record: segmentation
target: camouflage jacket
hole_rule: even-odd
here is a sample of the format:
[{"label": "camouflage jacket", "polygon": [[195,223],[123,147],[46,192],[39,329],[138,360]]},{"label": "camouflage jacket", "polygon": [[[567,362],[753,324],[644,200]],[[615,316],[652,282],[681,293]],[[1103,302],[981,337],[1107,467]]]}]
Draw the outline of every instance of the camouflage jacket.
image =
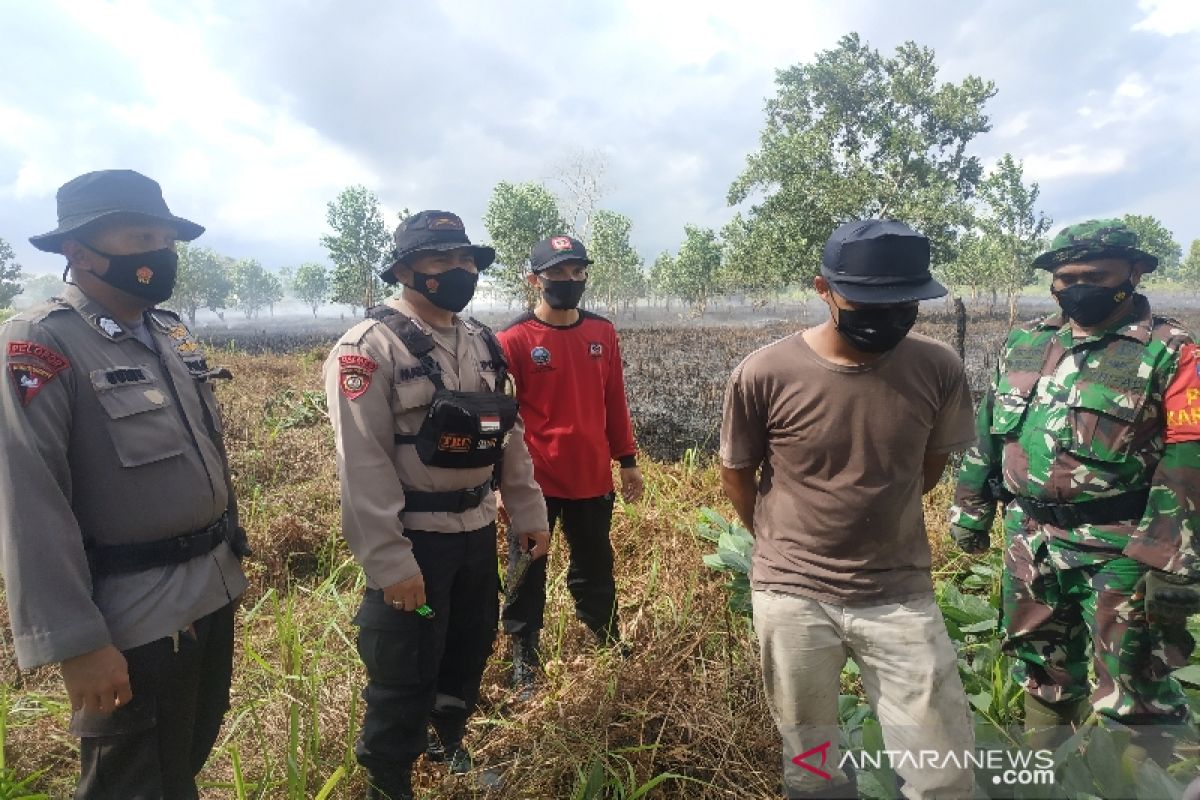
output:
[{"label": "camouflage jacket", "polygon": [[1027,519],[1015,504],[1009,505],[1009,522],[1032,533],[1062,539],[1093,552],[1123,553],[1153,567],[1192,576],[1200,573],[1196,550],[1200,531],[1200,365],[1193,337],[1173,320],[1152,315],[1146,297],[1137,294],[1131,317],[1103,332],[1076,340],[1061,314],[1011,332],[1003,348],[996,375],[977,415],[977,444],[963,457],[950,522],[968,530],[989,531],[997,504],[988,480],[1000,476],[1007,491],[1048,502],[1082,502],[1149,488],[1149,500],[1141,521],[1109,524],[1086,524],[1066,530]]}]

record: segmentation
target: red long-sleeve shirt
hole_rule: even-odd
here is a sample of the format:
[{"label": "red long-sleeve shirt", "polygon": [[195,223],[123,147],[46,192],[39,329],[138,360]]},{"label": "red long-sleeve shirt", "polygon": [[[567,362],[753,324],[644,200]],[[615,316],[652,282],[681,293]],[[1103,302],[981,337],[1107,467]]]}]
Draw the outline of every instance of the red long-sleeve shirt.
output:
[{"label": "red long-sleeve shirt", "polygon": [[534,463],[534,476],[548,498],[579,499],[598,497],[614,490],[610,462],[637,453],[626,397],[618,338],[610,320],[582,310],[578,322],[559,328],[538,320],[532,313],[523,314],[498,333],[516,383],[527,445]]}]

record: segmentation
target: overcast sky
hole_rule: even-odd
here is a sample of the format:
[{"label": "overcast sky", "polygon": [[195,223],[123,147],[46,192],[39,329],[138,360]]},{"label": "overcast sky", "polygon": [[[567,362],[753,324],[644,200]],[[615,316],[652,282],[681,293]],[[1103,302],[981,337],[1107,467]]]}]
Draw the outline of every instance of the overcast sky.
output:
[{"label": "overcast sky", "polygon": [[571,152],[599,150],[610,163],[603,205],[632,217],[634,245],[648,258],[678,245],[685,223],[719,227],[732,216],[725,193],[757,142],[777,69],[807,61],[852,30],[885,54],[906,39],[934,48],[944,81],[972,74],[995,81],[1000,92],[987,106],[994,128],[974,145],[988,163],[1007,151],[1024,160],[1027,177],[1041,183],[1043,210],[1059,224],[1127,212],[1157,215],[1185,247],[1200,234],[1200,3],[1193,0],[1108,0],[1104,2],[839,0],[825,3],[785,0],[471,1],[332,0],[169,2],[0,0],[0,237],[12,244],[27,272],[58,271],[62,259],[33,250],[26,237],[55,228],[55,190],[74,175],[100,168],[134,168],[160,181],[172,210],[209,228],[201,242],[234,257],[256,257],[272,269],[324,257],[325,205],[346,185],[363,183],[379,194],[393,228],[400,207],[448,209],[462,214],[473,240],[486,241],[481,216],[497,181],[548,180]]}]

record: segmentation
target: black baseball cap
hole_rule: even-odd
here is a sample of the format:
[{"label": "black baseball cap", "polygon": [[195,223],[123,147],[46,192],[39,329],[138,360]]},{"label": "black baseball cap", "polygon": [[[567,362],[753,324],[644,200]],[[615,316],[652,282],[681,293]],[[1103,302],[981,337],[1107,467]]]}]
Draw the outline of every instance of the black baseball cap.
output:
[{"label": "black baseball cap", "polygon": [[388,266],[379,274],[384,283],[393,284],[397,282],[392,270],[397,262],[420,252],[453,250],[463,248],[470,248],[477,268],[482,270],[490,266],[495,260],[496,253],[493,247],[472,244],[468,238],[461,218],[450,212],[434,210],[425,210],[407,218],[398,226],[393,236],[395,246]]},{"label": "black baseball cap", "polygon": [[836,229],[824,246],[821,273],[838,294],[853,302],[872,304],[904,303],[941,297],[947,294],[947,289],[930,275],[930,241],[901,221],[885,219],[849,221]]},{"label": "black baseball cap", "polygon": [[593,261],[588,257],[586,249],[582,242],[571,236],[561,234],[546,238],[536,243],[531,249],[530,262],[531,272],[538,273],[555,265],[569,261],[580,261],[589,266]]},{"label": "black baseball cap", "polygon": [[30,243],[44,252],[59,253],[63,242],[92,224],[117,215],[143,218],[175,226],[178,240],[190,241],[200,236],[205,229],[196,223],[172,214],[163,198],[160,184],[133,170],[100,170],[81,175],[62,185],[56,192],[58,227],[52,231],[29,238]]}]

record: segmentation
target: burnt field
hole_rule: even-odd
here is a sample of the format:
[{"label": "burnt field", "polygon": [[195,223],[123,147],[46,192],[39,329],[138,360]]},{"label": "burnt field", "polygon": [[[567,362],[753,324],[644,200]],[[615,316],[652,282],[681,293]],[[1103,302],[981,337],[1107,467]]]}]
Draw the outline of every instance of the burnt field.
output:
[{"label": "burnt field", "polygon": [[[717,450],[720,413],[725,384],[734,367],[754,349],[820,321],[820,311],[812,308],[793,311],[792,319],[737,324],[725,319],[714,323],[640,320],[627,324],[618,319],[628,396],[640,448],[652,457],[667,461],[679,460],[690,448],[707,454]],[[202,332],[214,351],[228,349],[250,353],[311,353],[312,358],[322,358],[347,323],[326,322],[314,327],[299,325],[289,329]],[[1007,314],[975,312],[969,312],[964,347],[968,375],[975,395],[983,391],[994,365],[995,355],[1008,332]],[[936,310],[923,310],[915,330],[954,346],[956,335],[956,316],[939,305]],[[1190,331],[1200,330],[1200,309],[1163,306],[1161,312],[1180,320]],[[1027,309],[1021,319],[1034,318],[1047,311],[1040,307]],[[504,319],[483,317],[488,324],[503,325]]]}]

